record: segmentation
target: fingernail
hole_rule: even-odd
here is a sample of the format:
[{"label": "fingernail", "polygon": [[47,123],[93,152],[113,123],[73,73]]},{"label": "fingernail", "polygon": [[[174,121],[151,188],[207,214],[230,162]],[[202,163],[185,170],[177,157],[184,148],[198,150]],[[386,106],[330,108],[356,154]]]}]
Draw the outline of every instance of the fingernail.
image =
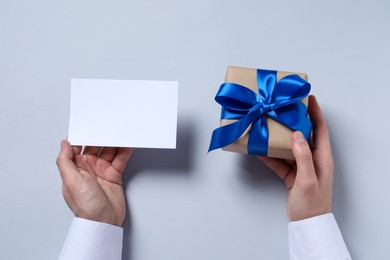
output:
[{"label": "fingernail", "polygon": [[293,137],[295,142],[297,143],[301,143],[305,141],[303,134],[299,131],[297,131],[293,133]]},{"label": "fingernail", "polygon": [[63,148],[64,144],[64,140],[62,140],[61,143],[61,150]]}]

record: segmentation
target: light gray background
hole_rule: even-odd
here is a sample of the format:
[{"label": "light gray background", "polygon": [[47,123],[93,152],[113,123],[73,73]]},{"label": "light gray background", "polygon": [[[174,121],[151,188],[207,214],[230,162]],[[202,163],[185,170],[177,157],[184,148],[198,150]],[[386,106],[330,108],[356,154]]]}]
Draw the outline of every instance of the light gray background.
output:
[{"label": "light gray background", "polygon": [[73,216],[61,196],[61,182],[55,164],[60,142],[67,134],[71,78],[179,80],[179,118],[177,150],[137,150],[128,165],[125,175],[125,186],[129,209],[126,221],[123,258],[132,260],[183,259],[233,260],[288,259],[287,219],[285,211],[285,186],[255,158],[221,151],[206,154],[211,133],[218,125],[220,107],[212,100],[223,79],[227,65],[307,72],[313,87],[312,92],[317,95],[330,127],[336,166],[333,210],[353,259],[385,259],[389,257],[390,226],[389,215],[390,175],[388,170],[390,139],[389,109],[390,5],[388,1],[303,0],[249,1],[188,1],[170,0],[96,1],[2,0],[0,4],[0,142],[1,146],[0,165],[0,259],[56,259]]}]

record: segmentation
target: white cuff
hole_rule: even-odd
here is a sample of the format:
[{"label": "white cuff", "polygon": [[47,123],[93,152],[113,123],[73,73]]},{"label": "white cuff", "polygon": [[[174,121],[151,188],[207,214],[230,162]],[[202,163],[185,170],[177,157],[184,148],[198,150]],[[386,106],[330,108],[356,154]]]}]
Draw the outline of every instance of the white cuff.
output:
[{"label": "white cuff", "polygon": [[122,250],[123,228],[104,223],[78,218],[74,218],[71,225],[60,255],[58,260],[120,260],[122,256]]},{"label": "white cuff", "polygon": [[352,260],[335,219],[332,213],[326,214],[306,219],[289,223],[289,242],[290,260]]}]

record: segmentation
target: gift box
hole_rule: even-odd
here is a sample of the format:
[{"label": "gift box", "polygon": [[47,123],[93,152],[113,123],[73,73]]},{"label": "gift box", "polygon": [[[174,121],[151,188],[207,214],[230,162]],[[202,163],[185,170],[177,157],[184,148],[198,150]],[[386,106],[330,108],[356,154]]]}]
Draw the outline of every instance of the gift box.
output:
[{"label": "gift box", "polygon": [[311,87],[306,74],[302,73],[245,68],[229,66],[226,73],[225,82],[221,86],[215,98],[222,107],[220,127],[214,130],[211,141],[209,151],[220,148],[226,151],[287,159],[294,159],[291,149],[291,134],[299,129],[309,141],[312,126],[307,114],[308,96]]}]

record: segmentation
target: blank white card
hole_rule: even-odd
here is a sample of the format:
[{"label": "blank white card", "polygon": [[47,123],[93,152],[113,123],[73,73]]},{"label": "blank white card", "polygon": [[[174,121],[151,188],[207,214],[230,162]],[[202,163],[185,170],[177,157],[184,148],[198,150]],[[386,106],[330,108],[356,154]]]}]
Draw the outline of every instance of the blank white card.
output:
[{"label": "blank white card", "polygon": [[177,115],[178,99],[178,81],[172,81],[115,80],[87,79],[71,79],[71,94],[70,115],[68,139],[72,145],[118,147],[168,148],[176,148]]}]

